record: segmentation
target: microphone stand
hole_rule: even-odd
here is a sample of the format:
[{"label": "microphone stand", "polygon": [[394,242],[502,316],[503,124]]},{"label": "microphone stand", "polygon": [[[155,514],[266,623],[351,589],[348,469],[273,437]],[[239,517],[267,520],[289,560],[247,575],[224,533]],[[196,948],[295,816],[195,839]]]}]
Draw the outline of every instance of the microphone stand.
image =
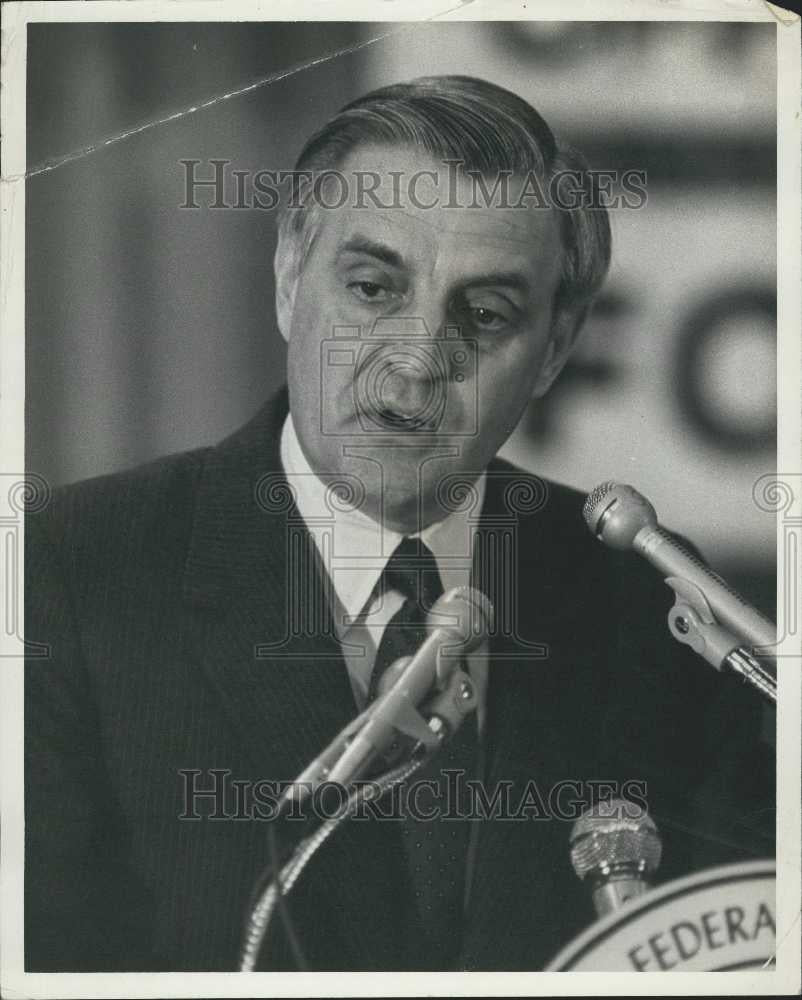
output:
[{"label": "microphone stand", "polygon": [[777,698],[777,684],[775,675],[769,666],[761,664],[744,644],[744,639],[718,623],[702,590],[697,586],[684,578],[670,577],[665,581],[674,591],[676,599],[668,615],[669,630],[676,640],[689,646],[717,670],[735,673],[769,701],[776,704]]},{"label": "microphone stand", "polygon": [[406,737],[414,736],[416,743],[408,740],[407,761],[352,789],[344,810],[323,822],[319,828],[299,842],[289,859],[259,895],[250,911],[243,939],[239,971],[254,971],[276,906],[291,890],[305,867],[317,851],[345,820],[358,811],[364,802],[381,796],[419,769],[461,725],[467,715],[476,708],[477,698],[471,679],[460,667],[447,674],[444,688],[434,691],[419,709],[407,698],[398,696],[405,693],[404,657],[389,669],[400,676],[388,691],[344,728],[329,745],[289,788],[280,802],[275,822],[294,801],[302,801],[324,781],[338,781],[344,784],[353,783],[381,751],[359,740],[361,732],[379,715],[383,730],[387,727]]}]

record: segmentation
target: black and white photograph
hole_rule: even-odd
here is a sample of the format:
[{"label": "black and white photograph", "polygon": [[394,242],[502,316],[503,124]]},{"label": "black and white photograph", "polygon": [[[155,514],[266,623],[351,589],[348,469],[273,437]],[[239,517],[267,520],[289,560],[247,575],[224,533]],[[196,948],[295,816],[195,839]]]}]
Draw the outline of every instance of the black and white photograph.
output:
[{"label": "black and white photograph", "polygon": [[[800,587],[802,572],[799,15],[768,4],[615,4],[591,21],[584,3],[385,6],[135,3],[8,3],[3,39],[2,543],[4,548],[2,985],[20,996],[311,996],[800,993]],[[594,972],[581,988],[559,972]]]}]

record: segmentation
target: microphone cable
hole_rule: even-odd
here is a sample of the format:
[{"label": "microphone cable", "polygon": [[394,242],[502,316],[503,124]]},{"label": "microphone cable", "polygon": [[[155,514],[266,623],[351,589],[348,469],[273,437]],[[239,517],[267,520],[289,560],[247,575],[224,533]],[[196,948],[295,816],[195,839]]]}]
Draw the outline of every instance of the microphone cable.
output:
[{"label": "microphone cable", "polygon": [[295,964],[298,971],[310,971],[290,914],[284,884],[283,884],[275,825],[271,822],[268,828],[268,840],[271,866],[277,886],[277,896],[279,916],[287,937]]},{"label": "microphone cable", "polygon": [[[278,814],[269,821],[267,831],[269,860],[255,880],[249,896],[246,914],[250,915],[259,897],[271,880],[275,879],[285,863],[281,859],[281,854],[274,824]],[[297,971],[310,971],[287,902],[287,894],[283,891],[279,894],[277,909],[292,955]],[[246,934],[247,919],[243,923],[242,938]],[[287,849],[284,855],[288,861],[292,851]]]},{"label": "microphone cable", "polygon": [[[278,853],[274,828],[270,829],[276,849],[266,876],[275,875],[261,892],[252,907],[246,924],[240,959],[239,971],[254,972],[275,908],[281,909],[281,902],[291,890],[306,866],[325,841],[366,801],[380,797],[392,788],[412,775],[429,759],[432,753],[425,753],[373,779],[370,783],[362,785],[351,793],[343,810],[336,816],[329,818],[315,831],[299,842],[289,859],[280,870],[275,870]],[[265,880],[264,876],[258,881],[263,885]]]}]

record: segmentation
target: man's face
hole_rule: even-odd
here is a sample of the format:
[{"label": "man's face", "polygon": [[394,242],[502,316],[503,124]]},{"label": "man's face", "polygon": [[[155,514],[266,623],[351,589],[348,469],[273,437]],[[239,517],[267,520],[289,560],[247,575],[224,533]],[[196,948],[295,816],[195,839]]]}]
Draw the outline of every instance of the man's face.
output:
[{"label": "man's face", "polygon": [[[391,171],[402,172],[402,188],[417,170],[435,171],[439,182],[426,177],[418,184],[417,199],[425,204],[439,196],[437,207],[391,207],[365,206],[317,210],[316,237],[297,278],[279,310],[281,330],[287,338],[290,405],[299,440],[312,469],[325,481],[357,476],[366,489],[362,511],[396,530],[411,534],[448,513],[436,499],[444,478],[457,473],[471,480],[478,476],[514,429],[531,397],[546,392],[570,349],[570,335],[554,336],[552,307],[563,254],[554,210],[492,207],[448,208],[447,166],[415,150],[370,145],[354,151],[341,168],[350,185],[356,170],[376,172],[381,179],[375,195],[384,205],[393,202]],[[456,195],[460,206],[472,203],[470,180],[463,177]]]}]

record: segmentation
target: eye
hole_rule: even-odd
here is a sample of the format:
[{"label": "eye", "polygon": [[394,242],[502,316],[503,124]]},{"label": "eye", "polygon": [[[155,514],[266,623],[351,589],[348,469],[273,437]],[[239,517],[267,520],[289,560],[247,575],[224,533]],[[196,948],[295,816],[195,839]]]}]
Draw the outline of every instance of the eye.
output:
[{"label": "eye", "polygon": [[388,289],[384,286],[378,283],[370,281],[356,281],[348,284],[349,290],[360,300],[366,302],[381,302],[385,301],[389,293]]},{"label": "eye", "polygon": [[479,332],[497,333],[507,332],[518,325],[519,317],[518,310],[503,296],[492,292],[470,293],[457,296],[452,304],[453,313],[463,325],[468,326]]},{"label": "eye", "polygon": [[479,329],[490,330],[497,330],[502,328],[507,325],[509,321],[503,315],[485,307],[469,307],[467,311],[470,314],[473,325]]}]

